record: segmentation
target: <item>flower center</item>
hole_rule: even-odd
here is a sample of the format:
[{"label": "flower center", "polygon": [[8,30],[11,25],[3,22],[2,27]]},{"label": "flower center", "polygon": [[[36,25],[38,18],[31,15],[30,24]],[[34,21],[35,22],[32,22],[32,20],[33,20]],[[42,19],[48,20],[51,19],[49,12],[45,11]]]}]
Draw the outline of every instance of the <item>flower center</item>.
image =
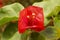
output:
[{"label": "flower center", "polygon": [[36,15],[37,14],[33,13],[29,15],[27,15],[27,19],[28,21],[27,26],[29,26],[29,28],[34,27],[35,27],[36,23]]}]

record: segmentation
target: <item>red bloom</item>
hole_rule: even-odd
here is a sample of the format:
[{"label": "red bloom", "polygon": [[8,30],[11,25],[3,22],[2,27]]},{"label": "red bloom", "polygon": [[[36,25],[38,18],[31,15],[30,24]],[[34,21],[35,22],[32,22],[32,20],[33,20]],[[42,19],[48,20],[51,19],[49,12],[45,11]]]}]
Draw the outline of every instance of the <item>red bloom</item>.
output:
[{"label": "red bloom", "polygon": [[19,16],[18,23],[18,27],[19,33],[21,33],[25,32],[26,29],[30,29],[35,31],[38,32],[44,30],[44,17],[43,12],[43,8],[34,6],[30,6],[26,8],[21,11]]}]

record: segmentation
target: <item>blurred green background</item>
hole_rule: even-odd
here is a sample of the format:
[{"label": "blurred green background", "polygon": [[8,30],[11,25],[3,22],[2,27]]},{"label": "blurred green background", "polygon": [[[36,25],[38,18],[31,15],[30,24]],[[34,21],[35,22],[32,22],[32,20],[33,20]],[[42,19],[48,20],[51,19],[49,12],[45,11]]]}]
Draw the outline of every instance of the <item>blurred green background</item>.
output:
[{"label": "blurred green background", "polygon": [[40,2],[44,0],[3,0],[4,5],[5,5],[17,2],[21,3],[24,7],[26,7],[33,4],[35,2]]}]

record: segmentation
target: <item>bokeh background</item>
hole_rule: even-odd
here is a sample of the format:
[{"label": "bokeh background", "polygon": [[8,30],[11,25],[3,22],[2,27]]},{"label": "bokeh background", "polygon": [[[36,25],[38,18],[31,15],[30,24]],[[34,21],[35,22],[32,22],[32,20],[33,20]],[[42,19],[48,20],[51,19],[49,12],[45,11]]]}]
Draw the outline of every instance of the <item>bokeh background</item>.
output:
[{"label": "bokeh background", "polygon": [[[45,16],[44,25],[47,28],[44,31],[40,32],[40,34],[37,33],[34,33],[34,32],[32,34],[30,34],[31,36],[28,37],[29,38],[30,37],[30,39],[32,39],[33,40],[34,39],[35,40],[35,37],[37,40],[60,40],[60,0],[0,0],[0,1],[2,1],[2,5],[3,7],[0,9],[0,24],[1,26],[0,26],[0,40],[2,39],[2,40],[21,40],[22,37],[22,40],[28,39],[26,38],[28,34],[29,35],[29,33],[27,32],[22,35],[21,34],[18,34],[18,23],[17,22],[18,22],[18,17],[17,17],[18,16],[18,12],[21,11],[20,9],[22,9],[31,5],[39,6],[40,7],[40,6],[44,8],[44,16]],[[12,18],[12,17],[16,17],[16,18]],[[14,4],[15,2],[16,4]],[[18,3],[20,3],[19,5]],[[14,4],[13,6],[12,4]],[[21,6],[20,4],[22,4]],[[16,5],[18,5],[17,7]],[[6,16],[8,17],[6,18]],[[42,2],[40,3],[40,2]],[[9,6],[9,5],[11,5]],[[22,5],[24,5],[22,6]],[[14,9],[12,10],[12,9]],[[17,10],[19,10],[17,11]],[[46,15],[48,15],[46,16]],[[11,16],[13,16],[11,17]],[[1,19],[1,18],[3,18]],[[5,23],[5,22],[7,22]],[[17,15],[17,16],[16,15]],[[38,36],[38,37],[37,36]],[[37,37],[37,38],[36,37]]]},{"label": "bokeh background", "polygon": [[17,2],[21,3],[24,7],[26,7],[33,4],[35,2],[40,2],[44,0],[3,0],[4,5],[12,4],[13,3]]}]

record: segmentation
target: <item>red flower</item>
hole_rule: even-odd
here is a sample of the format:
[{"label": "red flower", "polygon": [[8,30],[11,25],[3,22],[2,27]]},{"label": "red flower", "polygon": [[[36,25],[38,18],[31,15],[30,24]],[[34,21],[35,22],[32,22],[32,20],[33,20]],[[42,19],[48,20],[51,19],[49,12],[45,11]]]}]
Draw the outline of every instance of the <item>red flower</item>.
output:
[{"label": "red flower", "polygon": [[19,16],[18,23],[18,27],[19,33],[21,33],[25,32],[26,29],[30,29],[35,31],[38,32],[44,30],[44,17],[43,12],[43,8],[34,6],[30,6],[26,8],[21,11]]}]

